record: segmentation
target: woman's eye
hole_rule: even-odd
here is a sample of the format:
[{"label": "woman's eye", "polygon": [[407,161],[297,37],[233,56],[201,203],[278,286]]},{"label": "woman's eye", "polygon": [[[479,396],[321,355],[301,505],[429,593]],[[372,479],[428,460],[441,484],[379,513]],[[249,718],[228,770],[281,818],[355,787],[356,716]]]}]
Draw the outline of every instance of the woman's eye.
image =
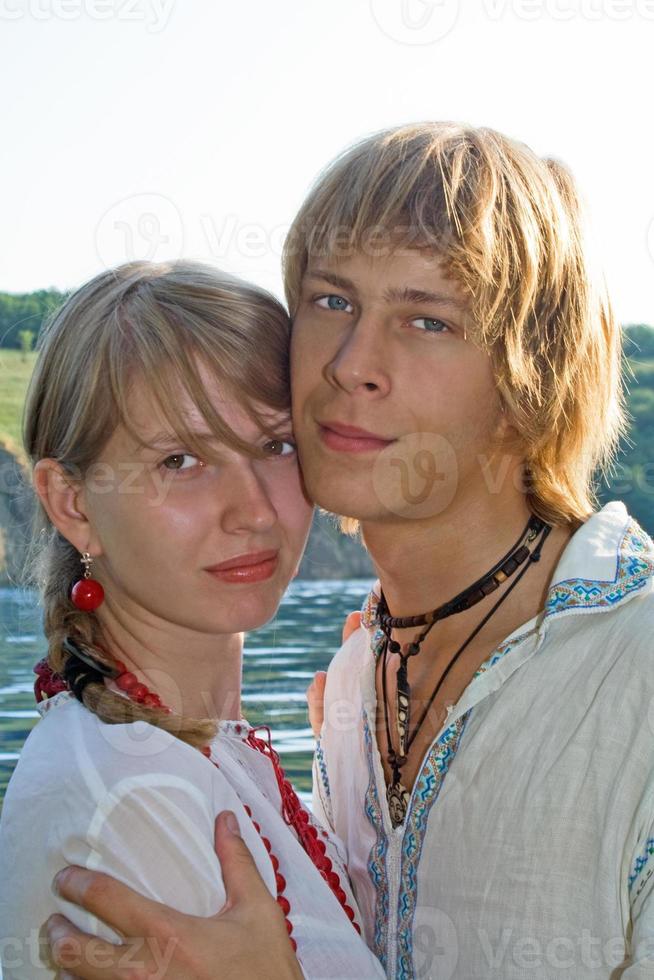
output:
[{"label": "woman's eye", "polygon": [[296,444],[289,440],[285,440],[281,439],[272,439],[265,443],[264,449],[270,456],[288,456],[294,454],[296,451]]},{"label": "woman's eye", "polygon": [[352,306],[344,297],[333,294],[320,297],[316,300],[316,304],[323,308],[337,311],[348,312],[348,313],[352,311]]},{"label": "woman's eye", "polygon": [[[203,465],[199,458],[187,453],[180,453],[171,455],[164,459],[161,465],[171,471],[179,471],[192,469],[195,464]],[[189,465],[185,465],[184,461],[188,461],[192,461]]]},{"label": "woman's eye", "polygon": [[419,317],[410,321],[411,324],[416,326],[421,330],[428,332],[440,333],[444,330],[448,332],[450,328],[442,321],[435,318]]}]

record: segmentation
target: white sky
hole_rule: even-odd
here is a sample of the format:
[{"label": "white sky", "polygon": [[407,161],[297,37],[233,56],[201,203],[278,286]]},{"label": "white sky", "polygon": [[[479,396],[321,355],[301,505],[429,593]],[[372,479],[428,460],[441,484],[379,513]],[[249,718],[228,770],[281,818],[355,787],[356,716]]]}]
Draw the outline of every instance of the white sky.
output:
[{"label": "white sky", "polygon": [[496,128],[570,164],[590,207],[597,243],[621,321],[654,323],[654,158],[653,97],[654,0],[351,0],[34,0],[0,0],[0,82],[3,94],[0,201],[0,289],[15,292],[51,286],[73,287],[103,268],[136,256],[162,259],[183,254],[208,260],[281,293],[278,258],[283,233],[318,170],[349,142],[378,128],[418,119],[453,119]]}]

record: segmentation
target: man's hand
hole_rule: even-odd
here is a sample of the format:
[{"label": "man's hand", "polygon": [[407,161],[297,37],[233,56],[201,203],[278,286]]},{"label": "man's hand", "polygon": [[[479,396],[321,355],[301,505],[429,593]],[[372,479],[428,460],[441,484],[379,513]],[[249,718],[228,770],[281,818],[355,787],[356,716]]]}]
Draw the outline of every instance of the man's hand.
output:
[{"label": "man's hand", "polygon": [[59,894],[101,919],[125,937],[124,945],[117,946],[82,932],[61,915],[52,915],[44,926],[50,945],[52,962],[63,972],[57,976],[96,980],[240,980],[246,977],[265,977],[269,980],[301,980],[303,974],[290,943],[283,914],[260,877],[252,857],[240,836],[235,816],[227,810],[216,819],[215,848],[220,861],[227,899],[219,913],[208,918],[185,915],[144,897],[106,874],[73,867],[60,872],[55,880]]},{"label": "man's hand", "polygon": [[[324,718],[324,696],[327,673],[323,671],[317,671],[312,682],[306,692],[310,724],[315,737],[319,737]],[[360,610],[349,613],[344,624],[342,634],[342,641],[344,644],[351,634],[360,628],[361,616]]]}]

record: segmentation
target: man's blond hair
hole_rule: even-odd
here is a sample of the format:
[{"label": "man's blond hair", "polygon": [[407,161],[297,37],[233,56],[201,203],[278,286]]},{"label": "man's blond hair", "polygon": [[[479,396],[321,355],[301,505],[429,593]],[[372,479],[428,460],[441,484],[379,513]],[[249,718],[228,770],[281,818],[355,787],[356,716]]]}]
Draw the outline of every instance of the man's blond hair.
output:
[{"label": "man's blond hair", "polygon": [[621,330],[590,252],[582,206],[571,173],[557,160],[540,158],[528,147],[490,129],[442,122],[413,124],[374,134],[348,149],[323,172],[303,204],[287,236],[284,255],[285,290],[292,315],[297,308],[302,280],[310,258],[318,255],[336,257],[359,251],[374,256],[405,247],[430,250],[442,259],[446,273],[461,285],[469,297],[474,341],[490,354],[499,395],[518,436],[525,463],[529,504],[535,514],[558,525],[585,520],[596,505],[594,478],[611,464],[626,423],[621,380]]}]

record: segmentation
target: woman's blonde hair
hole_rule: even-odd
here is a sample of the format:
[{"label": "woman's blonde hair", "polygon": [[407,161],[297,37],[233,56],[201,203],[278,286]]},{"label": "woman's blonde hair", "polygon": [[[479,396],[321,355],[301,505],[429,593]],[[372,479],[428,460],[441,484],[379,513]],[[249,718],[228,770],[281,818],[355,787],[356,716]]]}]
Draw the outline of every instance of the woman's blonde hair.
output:
[{"label": "woman's blonde hair", "polygon": [[[305,200],[288,233],[284,256],[285,288],[291,314],[298,308],[302,279],[312,256],[336,258],[358,251],[376,257],[404,247],[428,250],[441,258],[446,272],[467,292],[474,329],[472,339],[489,353],[501,402],[518,435],[516,443],[524,459],[527,496],[532,512],[555,525],[583,522],[596,506],[594,479],[597,470],[609,468],[626,425],[621,379],[621,331],[591,255],[582,206],[571,173],[557,160],[540,158],[526,146],[490,129],[439,122],[413,124],[372,135],[347,150],[325,170]],[[356,531],[357,523],[345,518],[342,529]]]},{"label": "woman's blonde hair", "polygon": [[[291,411],[288,370],[289,320],[283,307],[268,293],[199,262],[178,261],[169,263],[131,262],[99,275],[74,292],[43,326],[38,343],[38,356],[27,395],[23,425],[24,446],[32,464],[53,457],[73,479],[82,479],[120,423],[136,436],[127,404],[132,384],[146,385],[166,422],[188,449],[207,460],[210,448],[193,434],[170,394],[180,382],[215,437],[242,452],[258,457],[261,452],[244,442],[223,421],[208,398],[197,366],[205,367],[267,433],[267,416]],[[41,588],[49,664],[58,675],[74,676],[77,665],[62,646],[66,636],[103,665],[113,666],[96,614],[78,610],[70,601],[70,590],[82,571],[78,552],[54,527],[38,501],[27,569],[28,580]],[[118,723],[144,719],[197,746],[205,745],[217,730],[214,720],[181,719],[154,708],[145,707],[107,689],[100,677],[82,687],[81,701],[105,722]]]}]

